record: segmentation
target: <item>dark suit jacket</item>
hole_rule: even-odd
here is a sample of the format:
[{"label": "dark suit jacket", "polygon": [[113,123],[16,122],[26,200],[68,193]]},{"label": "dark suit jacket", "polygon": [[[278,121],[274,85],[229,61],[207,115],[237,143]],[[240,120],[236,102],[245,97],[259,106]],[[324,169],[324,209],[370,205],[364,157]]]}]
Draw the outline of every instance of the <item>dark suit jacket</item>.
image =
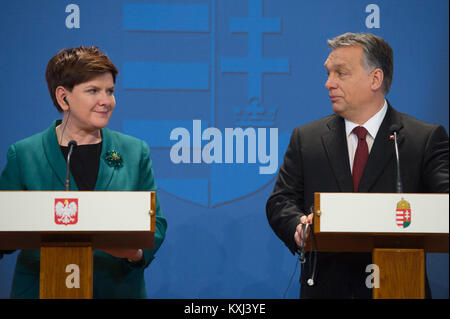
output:
[{"label": "dark suit jacket", "polygon": [[[269,223],[277,235],[294,254],[297,248],[294,238],[294,234],[301,216],[307,214],[314,203],[314,192],[353,192],[353,187],[346,140],[344,119],[334,114],[311,123],[294,129],[285,157],[272,193],[267,202],[266,210]],[[419,121],[394,109],[388,103],[388,109],[375,139],[359,185],[358,192],[396,193],[396,166],[394,146],[390,138],[390,127],[394,124],[399,126],[398,140],[401,165],[401,175],[404,193],[448,193],[449,189],[448,165],[449,159],[448,135],[443,127]],[[347,266],[339,264],[335,259],[342,257],[342,263],[357,262],[364,266],[360,277],[365,278],[364,268],[371,262],[370,255],[358,254],[326,254],[322,253],[318,261],[318,276],[322,273],[322,279],[332,280],[332,271],[337,278],[336,272],[347,269],[351,271]],[[341,276],[345,281],[352,280],[352,274]],[[309,266],[305,264],[304,270],[308,270]],[[325,276],[328,270],[330,278]],[[330,286],[325,289],[335,289]]]},{"label": "dark suit jacket", "polygon": [[[0,177],[0,190],[64,190],[66,163],[59,146],[55,130],[58,121],[55,121],[49,128],[40,133],[13,144],[8,151],[8,161]],[[151,191],[156,190],[151,160],[149,156],[149,147],[145,142],[118,132],[103,128],[101,132],[102,136],[102,151],[95,191]],[[146,298],[144,275],[144,269],[149,265],[164,239],[167,226],[167,222],[161,213],[158,196],[156,202],[156,220],[154,249],[145,249],[142,263],[131,264],[125,259],[117,258],[98,250],[94,250],[94,298]],[[40,250],[22,250],[18,256],[11,293],[11,298],[39,298],[39,272]],[[117,150],[123,159],[123,167],[117,168],[109,165],[105,159],[106,151]],[[72,191],[78,190],[75,180],[70,174]],[[3,256],[0,250],[0,258]]]}]

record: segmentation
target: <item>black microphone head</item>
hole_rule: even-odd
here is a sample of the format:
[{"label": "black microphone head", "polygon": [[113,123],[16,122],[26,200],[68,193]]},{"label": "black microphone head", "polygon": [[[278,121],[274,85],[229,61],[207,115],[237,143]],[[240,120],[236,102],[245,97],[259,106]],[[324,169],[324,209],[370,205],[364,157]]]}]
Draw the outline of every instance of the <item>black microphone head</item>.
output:
[{"label": "black microphone head", "polygon": [[398,133],[401,127],[399,124],[392,124],[389,129],[389,131],[392,135],[395,131],[396,132]]},{"label": "black microphone head", "polygon": [[70,142],[69,140],[68,146],[69,148],[73,145],[74,148],[77,147],[77,142],[75,140],[71,140]]}]

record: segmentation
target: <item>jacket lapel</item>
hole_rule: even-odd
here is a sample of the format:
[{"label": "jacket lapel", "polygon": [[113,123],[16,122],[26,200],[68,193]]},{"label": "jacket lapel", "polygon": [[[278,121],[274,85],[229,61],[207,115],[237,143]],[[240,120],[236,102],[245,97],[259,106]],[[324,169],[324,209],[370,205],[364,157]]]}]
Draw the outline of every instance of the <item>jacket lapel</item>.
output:
[{"label": "jacket lapel", "polygon": [[385,169],[385,168],[395,155],[393,142],[389,138],[391,134],[390,129],[393,124],[397,124],[399,127],[398,144],[402,143],[403,139],[401,136],[401,129],[403,126],[396,111],[391,106],[388,101],[388,109],[377,134],[375,139],[359,185],[358,192],[369,192],[379,176]]},{"label": "jacket lapel", "polygon": [[353,184],[351,174],[346,136],[345,135],[345,124],[343,119],[335,114],[327,124],[329,131],[322,136],[322,140],[328,159],[330,165],[333,171],[339,187],[339,191],[344,192],[353,192]]},{"label": "jacket lapel", "polygon": [[113,177],[115,171],[114,167],[108,165],[105,160],[106,152],[113,150],[118,150],[111,133],[110,134],[109,130],[104,128],[105,129],[101,129],[102,139],[102,149],[101,153],[100,158],[99,170],[96,183],[94,190],[101,191],[107,190],[110,184]]},{"label": "jacket lapel", "polygon": [[[55,128],[62,121],[57,120],[43,133],[43,148],[49,164],[57,177],[61,185],[61,189],[64,189],[66,169],[66,162],[60,149],[56,134]],[[101,129],[102,137],[102,151],[100,157],[99,169],[95,190],[106,190],[111,182],[115,169],[107,164],[105,160],[105,153],[109,150],[117,149],[113,138],[107,129]],[[70,176],[71,190],[78,191],[78,187],[71,173]]]}]

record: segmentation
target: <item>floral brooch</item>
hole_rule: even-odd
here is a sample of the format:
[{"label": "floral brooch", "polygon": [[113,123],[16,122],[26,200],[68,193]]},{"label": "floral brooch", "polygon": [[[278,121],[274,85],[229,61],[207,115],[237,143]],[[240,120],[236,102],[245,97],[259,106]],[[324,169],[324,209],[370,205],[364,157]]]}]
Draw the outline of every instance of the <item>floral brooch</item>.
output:
[{"label": "floral brooch", "polygon": [[123,166],[123,161],[121,156],[120,153],[114,150],[110,150],[112,151],[107,151],[104,158],[107,163],[110,167],[119,168]]}]

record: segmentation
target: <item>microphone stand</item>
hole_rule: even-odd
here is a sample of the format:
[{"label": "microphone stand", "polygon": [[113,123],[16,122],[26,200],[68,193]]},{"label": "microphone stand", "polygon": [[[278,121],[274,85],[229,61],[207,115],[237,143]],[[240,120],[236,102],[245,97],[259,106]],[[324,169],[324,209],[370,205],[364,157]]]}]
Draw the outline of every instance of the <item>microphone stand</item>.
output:
[{"label": "microphone stand", "polygon": [[68,145],[69,149],[67,157],[66,174],[65,187],[65,191],[69,191],[70,189],[70,163],[71,157],[74,147],[78,146],[77,145],[76,141],[72,140],[68,143]]},{"label": "microphone stand", "polygon": [[403,193],[401,178],[400,171],[400,164],[398,147],[397,138],[397,132],[395,131],[393,132],[394,136],[394,144],[396,156],[397,171],[397,175],[396,192],[399,193]]}]

